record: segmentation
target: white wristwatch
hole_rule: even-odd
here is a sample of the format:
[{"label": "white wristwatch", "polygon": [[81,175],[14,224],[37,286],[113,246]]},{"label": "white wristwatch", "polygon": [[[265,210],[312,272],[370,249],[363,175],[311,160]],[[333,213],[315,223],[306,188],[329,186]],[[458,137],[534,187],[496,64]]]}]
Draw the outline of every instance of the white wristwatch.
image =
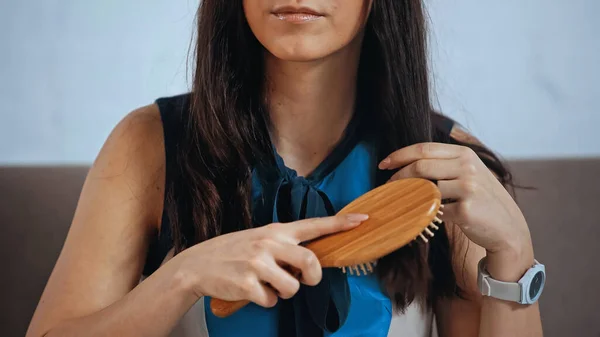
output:
[{"label": "white wristwatch", "polygon": [[493,279],[486,269],[486,259],[485,257],[478,263],[478,285],[479,289],[484,296],[488,296],[508,301],[516,302],[522,304],[533,304],[539,299],[544,287],[546,279],[545,266],[536,260],[534,264],[524,275],[518,282],[504,282]]}]

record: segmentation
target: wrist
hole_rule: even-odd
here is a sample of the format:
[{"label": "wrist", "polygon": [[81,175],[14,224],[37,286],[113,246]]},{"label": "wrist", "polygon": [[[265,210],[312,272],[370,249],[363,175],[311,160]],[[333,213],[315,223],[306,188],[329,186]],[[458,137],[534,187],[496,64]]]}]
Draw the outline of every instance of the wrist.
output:
[{"label": "wrist", "polygon": [[171,266],[167,272],[169,287],[172,291],[179,293],[196,301],[204,296],[198,288],[197,276],[186,267],[184,256],[182,255],[186,252],[174,257],[170,262]]},{"label": "wrist", "polygon": [[534,264],[534,255],[532,245],[530,244],[516,245],[508,245],[508,248],[492,252],[487,250],[486,261],[486,268],[491,277],[499,281],[508,282],[515,282],[519,281],[526,271],[530,269]]}]

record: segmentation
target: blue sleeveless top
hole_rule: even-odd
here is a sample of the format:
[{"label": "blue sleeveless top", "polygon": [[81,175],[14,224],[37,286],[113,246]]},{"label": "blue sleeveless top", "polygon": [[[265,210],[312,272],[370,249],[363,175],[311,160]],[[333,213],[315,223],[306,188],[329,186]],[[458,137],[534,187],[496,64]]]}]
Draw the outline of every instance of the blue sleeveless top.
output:
[{"label": "blue sleeveless top", "polygon": [[[344,337],[349,336],[387,337],[392,317],[392,302],[383,292],[376,275],[360,276],[342,274],[338,268],[326,268],[323,273],[323,281],[316,287],[302,286],[298,294],[288,301],[280,300],[276,307],[267,309],[251,303],[228,318],[218,318],[210,312],[209,297],[205,297],[205,316],[210,337],[229,337],[250,335],[259,337],[295,336],[299,337],[328,336]],[[281,157],[273,150],[276,167],[256,167],[253,171],[252,182],[253,222],[258,226],[274,222],[286,222],[304,218],[332,215],[363,194],[377,187],[377,154],[375,142],[366,138],[360,130],[358,119],[353,118],[346,130],[342,140],[325,160],[308,177],[298,177],[295,171],[286,167]],[[189,107],[189,94],[157,100],[163,124],[167,163],[173,160],[177,139]],[[159,267],[166,254],[173,246],[171,231],[165,211],[160,234],[150,247],[143,275],[149,275]]]},{"label": "blue sleeveless top", "polygon": [[[295,171],[286,167],[281,157],[274,151],[277,164],[277,168],[258,168],[254,170],[252,187],[254,222],[260,224],[288,221],[281,221],[282,203],[292,204],[288,212],[292,213],[290,221],[305,217],[325,216],[340,210],[353,200],[376,187],[377,158],[374,144],[360,137],[358,121],[355,117],[346,130],[344,137],[325,160],[307,177],[298,177]],[[331,282],[331,295],[342,317],[339,327],[335,327],[335,332],[325,331],[323,336],[334,336],[338,337],[355,336],[383,337],[388,335],[392,314],[392,305],[390,299],[383,293],[376,275],[363,276],[340,274],[347,282],[349,307],[345,308],[344,294],[340,294],[346,285],[339,282]],[[209,308],[210,298],[205,298],[206,320],[210,336],[225,337],[241,336],[243,331],[252,331],[252,336],[261,337],[275,337],[283,335],[278,324],[284,301],[280,300],[276,308],[266,309],[254,304],[250,304],[228,318],[219,318],[213,315]],[[306,310],[317,311],[328,303],[318,303],[328,299],[321,292],[312,296],[307,295],[306,300],[311,302]],[[310,329],[306,331],[304,327],[296,327],[296,335],[305,337],[313,336]],[[330,212],[319,211],[320,198],[326,199],[321,208],[333,207]],[[330,269],[329,273],[324,271],[324,277],[335,278]],[[286,194],[286,184],[289,196],[281,199],[280,194]],[[324,317],[312,317],[317,320]]]}]

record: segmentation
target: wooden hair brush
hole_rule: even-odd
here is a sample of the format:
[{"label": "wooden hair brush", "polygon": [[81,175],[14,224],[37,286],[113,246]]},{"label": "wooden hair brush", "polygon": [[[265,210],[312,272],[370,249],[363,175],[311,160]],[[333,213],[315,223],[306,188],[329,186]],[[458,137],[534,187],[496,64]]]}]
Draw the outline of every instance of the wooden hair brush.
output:
[{"label": "wooden hair brush", "polygon": [[[323,268],[338,267],[351,274],[368,274],[373,272],[373,267],[377,260],[420,238],[425,242],[434,235],[433,231],[440,228],[434,223],[442,223],[437,215],[442,214],[441,193],[435,184],[428,180],[417,178],[399,180],[385,184],[368,192],[355,200],[342,209],[338,214],[360,213],[369,215],[369,219],[353,229],[321,237],[306,243],[304,246],[314,252]],[[218,317],[226,317],[234,313],[250,302],[245,300],[231,302],[213,298],[210,304],[212,312]]]}]

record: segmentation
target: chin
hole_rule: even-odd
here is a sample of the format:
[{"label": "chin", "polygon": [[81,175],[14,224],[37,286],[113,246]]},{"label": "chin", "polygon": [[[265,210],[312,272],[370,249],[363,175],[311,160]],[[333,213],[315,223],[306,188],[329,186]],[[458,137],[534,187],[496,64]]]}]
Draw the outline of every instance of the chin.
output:
[{"label": "chin", "polygon": [[265,47],[272,55],[281,60],[295,62],[308,62],[322,59],[337,52],[337,48],[334,48],[334,43],[323,42],[323,40],[297,37],[298,38],[288,38],[290,37],[279,40],[279,43],[273,43]]},{"label": "chin", "polygon": [[309,50],[283,50],[279,51],[273,51],[270,53],[277,58],[283,61],[296,62],[307,62],[316,61],[327,57],[330,54],[322,52]]}]

